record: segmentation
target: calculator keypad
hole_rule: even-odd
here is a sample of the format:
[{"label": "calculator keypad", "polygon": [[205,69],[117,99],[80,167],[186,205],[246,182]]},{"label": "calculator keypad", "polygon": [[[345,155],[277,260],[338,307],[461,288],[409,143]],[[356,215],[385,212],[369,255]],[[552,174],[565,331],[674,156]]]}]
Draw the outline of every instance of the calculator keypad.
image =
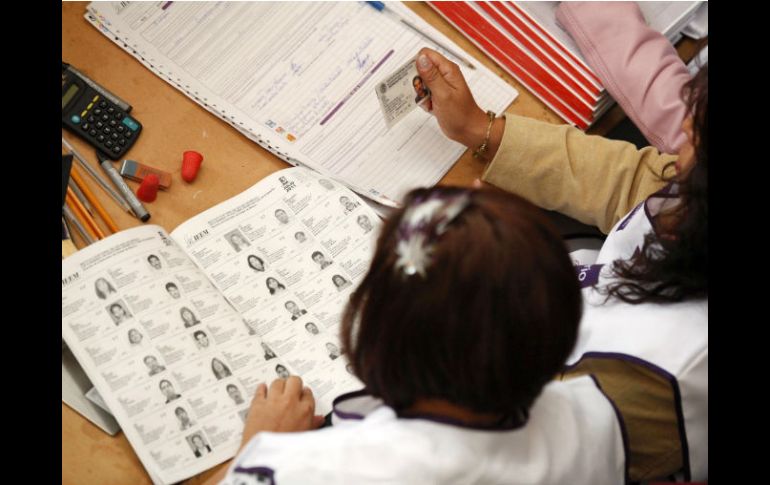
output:
[{"label": "calculator keypad", "polygon": [[107,100],[103,99],[94,99],[79,116],[74,115],[68,120],[74,125],[79,127],[79,133],[105,152],[113,156],[121,154],[131,143],[136,131],[140,130],[140,125],[120,109]]}]

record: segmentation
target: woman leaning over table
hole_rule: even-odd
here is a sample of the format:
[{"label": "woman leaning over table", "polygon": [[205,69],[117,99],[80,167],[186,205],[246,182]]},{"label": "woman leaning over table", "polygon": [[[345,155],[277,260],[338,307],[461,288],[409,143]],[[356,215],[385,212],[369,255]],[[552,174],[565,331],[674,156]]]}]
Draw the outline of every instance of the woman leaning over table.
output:
[{"label": "woman leaning over table", "polygon": [[[677,475],[687,480],[708,479],[708,183],[708,65],[682,91],[689,111],[682,128],[688,137],[677,155],[661,154],[651,146],[638,151],[632,144],[589,135],[567,125],[554,125],[510,114],[495,118],[477,106],[458,67],[435,51],[423,49],[418,56],[416,67],[433,95],[428,105],[446,136],[479,152],[480,157],[489,160],[481,180],[519,195],[546,209],[559,211],[584,223],[595,225],[608,235],[594,266],[576,268],[583,288],[585,308],[578,342],[562,378],[592,373],[622,413],[629,443],[629,474],[632,481]],[[486,151],[478,149],[487,140]]]}]

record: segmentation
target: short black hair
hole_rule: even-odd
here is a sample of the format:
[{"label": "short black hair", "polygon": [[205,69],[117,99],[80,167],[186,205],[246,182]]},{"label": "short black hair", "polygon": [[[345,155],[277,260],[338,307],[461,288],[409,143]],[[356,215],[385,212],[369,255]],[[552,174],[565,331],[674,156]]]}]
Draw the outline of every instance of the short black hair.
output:
[{"label": "short black hair", "polygon": [[[419,399],[442,399],[475,412],[513,415],[529,408],[544,387],[561,369],[575,344],[583,303],[576,274],[563,242],[539,209],[518,196],[497,191],[437,187],[409,192],[402,208],[394,213],[384,225],[371,266],[344,311],[341,333],[343,345],[356,375],[365,383],[368,391],[398,411],[407,409]],[[471,201],[443,234],[434,239],[432,259],[424,277],[419,274],[408,276],[395,268],[396,248],[400,240],[399,224],[410,205],[431,197],[448,198],[466,192]],[[428,223],[428,231],[434,231],[442,219],[436,218]]]}]

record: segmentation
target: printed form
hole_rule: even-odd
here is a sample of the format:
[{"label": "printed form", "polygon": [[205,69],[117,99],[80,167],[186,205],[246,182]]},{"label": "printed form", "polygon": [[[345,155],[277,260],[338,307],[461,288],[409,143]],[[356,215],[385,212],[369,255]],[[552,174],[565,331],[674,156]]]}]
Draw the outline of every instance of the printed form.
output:
[{"label": "printed form", "polygon": [[[110,32],[116,42],[125,43],[145,65],[249,136],[296,163],[306,165],[380,202],[398,201],[412,188],[432,185],[440,180],[466,148],[444,137],[433,115],[417,109],[388,131],[375,94],[377,83],[417,54],[422,47],[437,47],[400,23],[361,2],[245,2],[146,2],[91,3],[91,20]],[[480,106],[500,113],[517,97],[517,91],[479,63],[476,70],[461,67],[475,98]],[[410,10],[397,2],[388,6],[449,45],[454,45]]]}]

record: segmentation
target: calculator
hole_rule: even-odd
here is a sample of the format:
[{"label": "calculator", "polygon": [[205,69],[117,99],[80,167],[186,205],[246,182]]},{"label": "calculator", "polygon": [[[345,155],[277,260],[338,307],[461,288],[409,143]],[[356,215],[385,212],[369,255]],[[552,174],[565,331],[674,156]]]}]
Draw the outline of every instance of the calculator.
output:
[{"label": "calculator", "polygon": [[62,63],[62,123],[65,128],[83,138],[110,159],[115,160],[122,158],[136,140],[142,129],[142,125],[127,113],[132,109],[129,105],[69,65]]}]

